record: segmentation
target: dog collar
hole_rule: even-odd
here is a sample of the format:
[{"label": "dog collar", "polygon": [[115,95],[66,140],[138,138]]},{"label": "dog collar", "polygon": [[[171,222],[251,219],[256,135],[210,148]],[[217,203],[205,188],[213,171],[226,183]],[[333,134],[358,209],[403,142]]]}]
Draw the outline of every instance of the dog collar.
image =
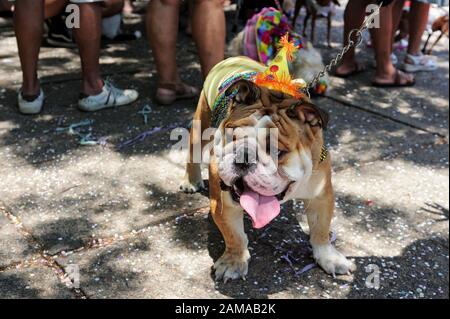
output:
[{"label": "dog collar", "polygon": [[212,127],[217,128],[227,115],[229,106],[231,101],[238,93],[237,89],[230,92],[227,91],[232,85],[241,80],[247,80],[252,81],[255,77],[257,73],[255,72],[248,72],[236,74],[223,82],[218,89],[219,93],[211,109],[212,113],[211,123]]},{"label": "dog collar", "polygon": [[328,151],[325,145],[323,145],[321,151],[319,163],[322,163],[328,156]]}]

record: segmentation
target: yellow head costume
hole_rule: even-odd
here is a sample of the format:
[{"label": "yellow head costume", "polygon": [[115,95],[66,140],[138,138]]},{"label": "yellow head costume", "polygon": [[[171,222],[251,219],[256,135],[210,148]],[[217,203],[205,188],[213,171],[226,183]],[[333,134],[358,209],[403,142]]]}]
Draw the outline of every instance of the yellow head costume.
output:
[{"label": "yellow head costume", "polygon": [[251,59],[246,57],[235,57],[224,60],[215,66],[208,75],[205,81],[203,90],[208,103],[212,111],[212,126],[217,127],[226,114],[231,101],[237,92],[230,92],[229,88],[239,81],[244,80],[250,81],[261,87],[265,87],[272,90],[276,90],[292,96],[297,99],[302,99],[306,96],[302,89],[306,87],[305,81],[301,79],[293,79],[289,71],[289,62],[292,62],[298,49],[294,43],[288,40],[287,34],[280,39],[279,50],[276,56],[272,61],[270,65],[266,66]]},{"label": "yellow head costume", "polygon": [[300,91],[307,85],[303,80],[299,79],[293,80],[289,70],[289,62],[292,62],[298,49],[294,43],[295,42],[289,42],[287,33],[286,35],[282,37],[279,45],[280,49],[276,56],[271,63],[263,73],[258,73],[254,81],[258,86],[262,86],[270,89],[279,91],[291,95],[296,98],[301,98],[305,95]]}]

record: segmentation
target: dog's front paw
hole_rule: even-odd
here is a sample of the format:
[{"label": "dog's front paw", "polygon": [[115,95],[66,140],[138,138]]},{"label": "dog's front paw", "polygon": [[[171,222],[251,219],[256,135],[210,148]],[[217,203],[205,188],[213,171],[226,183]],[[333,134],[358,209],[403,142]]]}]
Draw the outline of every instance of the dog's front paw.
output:
[{"label": "dog's front paw", "polygon": [[205,186],[203,180],[193,183],[187,180],[186,180],[180,185],[179,189],[186,193],[195,193],[205,188]]},{"label": "dog's front paw", "polygon": [[333,278],[337,274],[349,274],[356,269],[354,264],[335,248],[330,244],[325,245],[321,245],[313,246],[313,254],[316,261],[318,265],[322,268],[329,274],[333,275]]},{"label": "dog's front paw", "polygon": [[231,279],[237,279],[241,278],[245,280],[245,278],[248,272],[248,264],[250,257],[248,250],[246,250],[241,254],[233,254],[226,252],[218,259],[214,265],[215,272],[215,276],[216,280],[223,279],[224,283]]}]

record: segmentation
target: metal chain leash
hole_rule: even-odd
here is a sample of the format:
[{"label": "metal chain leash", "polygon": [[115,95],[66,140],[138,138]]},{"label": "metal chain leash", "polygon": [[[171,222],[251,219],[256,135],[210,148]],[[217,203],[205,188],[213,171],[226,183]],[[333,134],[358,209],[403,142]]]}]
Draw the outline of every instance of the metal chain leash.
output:
[{"label": "metal chain leash", "polygon": [[[379,15],[382,3],[370,15],[366,17],[363,23],[359,29],[353,29],[350,33],[348,37],[348,43],[323,69],[314,76],[312,80],[307,83],[307,85],[301,90],[310,97],[309,89],[315,87],[319,82],[321,78],[325,76],[327,72],[328,72],[340,62],[345,54],[353,47],[358,47],[362,43],[363,39],[363,32],[370,27],[373,23],[375,17]],[[357,37],[354,42],[353,37]]]}]

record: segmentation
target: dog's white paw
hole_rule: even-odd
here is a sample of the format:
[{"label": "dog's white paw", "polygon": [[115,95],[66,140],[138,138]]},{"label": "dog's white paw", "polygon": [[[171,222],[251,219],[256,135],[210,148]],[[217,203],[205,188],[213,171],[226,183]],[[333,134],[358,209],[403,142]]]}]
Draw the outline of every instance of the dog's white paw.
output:
[{"label": "dog's white paw", "polygon": [[180,190],[181,190],[186,193],[195,193],[205,188],[205,186],[203,180],[199,181],[200,182],[193,183],[187,180],[185,180],[180,186]]},{"label": "dog's white paw", "polygon": [[322,268],[329,274],[333,275],[333,278],[337,274],[349,274],[356,269],[355,265],[349,260],[346,257],[330,244],[325,245],[321,245],[313,246],[313,254],[316,261],[318,265]]},{"label": "dog's white paw", "polygon": [[250,257],[249,251],[245,250],[243,254],[239,255],[233,254],[226,252],[218,259],[214,265],[215,272],[215,276],[216,280],[224,279],[223,280],[225,284],[229,280],[237,279],[241,278],[245,280],[245,278],[248,272],[248,264]]}]

